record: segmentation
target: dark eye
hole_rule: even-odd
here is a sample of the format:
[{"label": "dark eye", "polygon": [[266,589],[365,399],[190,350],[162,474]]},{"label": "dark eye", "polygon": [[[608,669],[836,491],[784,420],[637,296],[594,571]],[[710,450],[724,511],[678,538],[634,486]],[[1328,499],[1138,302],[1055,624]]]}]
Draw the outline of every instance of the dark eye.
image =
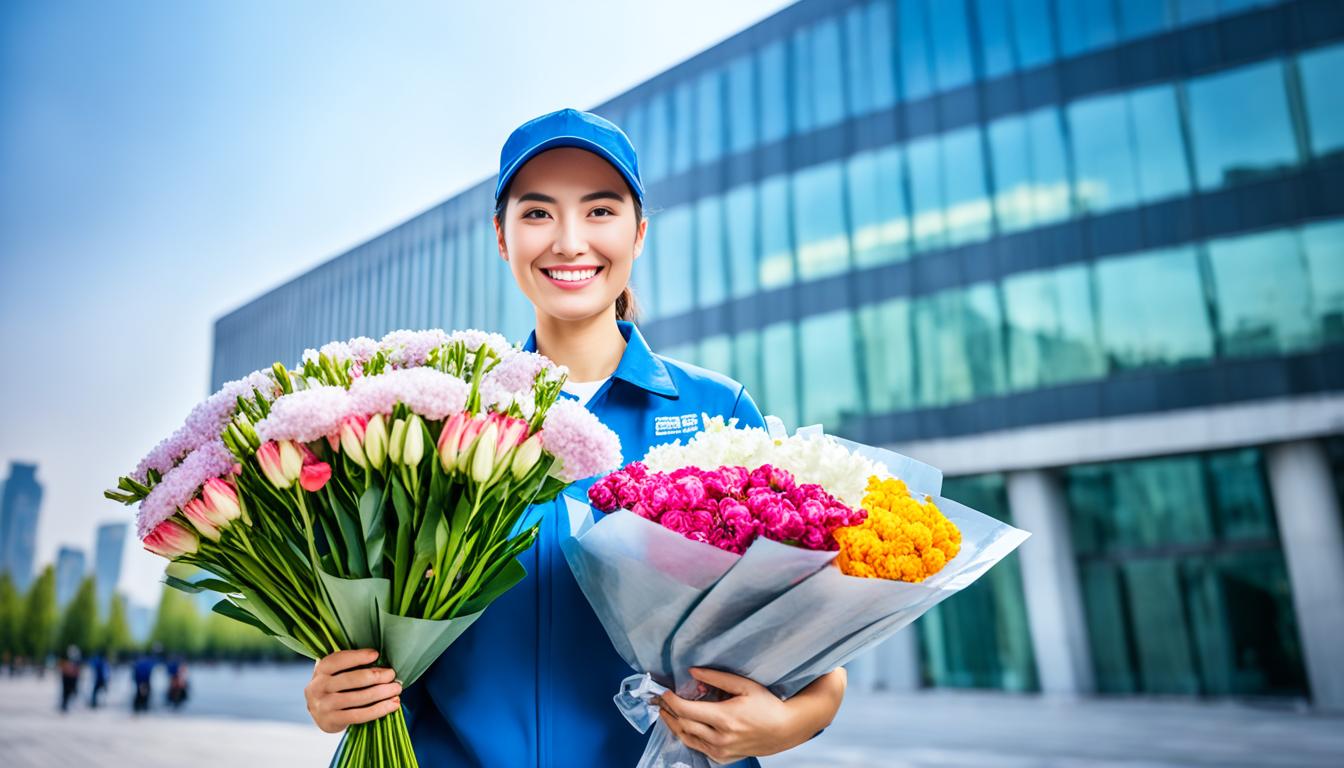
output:
[{"label": "dark eye", "polygon": [[611,209],[607,208],[597,208],[591,213],[596,214],[600,213],[608,216],[615,215]]},{"label": "dark eye", "polygon": [[533,214],[540,214],[543,216],[549,216],[548,212],[543,209],[530,209],[521,216],[525,219],[530,218],[539,218],[532,215]]}]

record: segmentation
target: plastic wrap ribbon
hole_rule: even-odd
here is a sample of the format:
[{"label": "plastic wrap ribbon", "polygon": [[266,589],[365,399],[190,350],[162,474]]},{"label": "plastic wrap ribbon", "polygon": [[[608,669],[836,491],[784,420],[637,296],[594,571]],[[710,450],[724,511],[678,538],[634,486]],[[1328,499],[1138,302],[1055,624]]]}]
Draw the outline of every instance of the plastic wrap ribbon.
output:
[{"label": "plastic wrap ribbon", "polygon": [[659,684],[646,672],[629,676],[621,682],[620,690],[613,698],[616,705],[628,722],[641,733],[646,733],[659,718],[659,707],[652,703],[652,699],[670,690]]}]

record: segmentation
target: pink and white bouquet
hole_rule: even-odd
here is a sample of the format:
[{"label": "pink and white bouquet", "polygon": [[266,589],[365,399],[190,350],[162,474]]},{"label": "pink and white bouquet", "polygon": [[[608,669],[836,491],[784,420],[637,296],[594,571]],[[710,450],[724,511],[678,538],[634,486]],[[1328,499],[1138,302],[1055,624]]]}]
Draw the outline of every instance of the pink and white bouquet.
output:
[{"label": "pink and white bouquet", "polygon": [[710,759],[680,743],[659,721],[651,698],[671,688],[685,698],[699,698],[699,683],[688,674],[691,667],[713,668],[749,677],[784,699],[904,627],[945,598],[966,587],[1027,538],[1027,534],[938,495],[942,476],[936,469],[891,452],[835,438],[812,426],[789,436],[772,416],[766,429],[741,429],[718,418],[704,418],[704,428],[687,443],[667,443],[589,487],[589,509],[570,496],[572,535],[561,544],[568,563],[616,649],[636,673],[621,681],[615,704],[641,733],[653,729],[639,768],[708,768]]},{"label": "pink and white bouquet", "polygon": [[[377,342],[363,337],[309,351],[292,371],[279,364],[230,383],[194,408],[181,427],[152,450],[107,496],[139,507],[138,532],[148,550],[207,571],[209,577],[188,581],[168,576],[168,585],[191,592],[211,590],[224,595],[214,610],[260,629],[301,654],[317,659],[343,649],[374,647],[408,686],[499,596],[526,575],[516,556],[534,542],[538,523],[526,513],[532,505],[552,500],[571,482],[615,469],[621,459],[618,439],[583,407],[557,397],[567,372],[538,354],[518,351],[496,333],[427,331],[395,331]],[[385,718],[349,729],[332,765],[417,765],[400,710]]]}]

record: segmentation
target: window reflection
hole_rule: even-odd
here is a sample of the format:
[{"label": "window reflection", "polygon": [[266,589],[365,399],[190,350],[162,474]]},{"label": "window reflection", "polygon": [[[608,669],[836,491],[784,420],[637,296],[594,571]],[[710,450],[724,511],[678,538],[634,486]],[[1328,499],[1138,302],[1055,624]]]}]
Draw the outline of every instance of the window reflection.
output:
[{"label": "window reflection", "polygon": [[863,401],[858,379],[854,340],[853,318],[849,310],[840,310],[810,317],[800,322],[801,358],[806,363],[801,366],[804,412],[802,421],[807,424],[820,423],[839,429],[847,420],[862,415]]},{"label": "window reflection", "polygon": [[780,175],[764,180],[760,186],[760,210],[762,255],[759,265],[759,286],[764,289],[777,287],[792,283],[794,276],[793,250],[790,223],[789,186],[787,177]]},{"label": "window reflection", "polygon": [[910,302],[902,297],[877,304],[861,307],[856,314],[862,346],[866,389],[871,411],[878,413],[910,409],[916,405],[915,358],[912,342],[911,313]]},{"label": "window reflection", "polygon": [[761,348],[763,364],[763,375],[760,382],[763,387],[759,404],[765,413],[777,415],[791,432],[799,425],[797,355],[797,344],[795,327],[792,322],[783,322],[767,326],[761,333]]},{"label": "window reflection", "polygon": [[664,316],[675,316],[690,310],[693,304],[693,293],[692,230],[693,226],[692,209],[688,206],[677,206],[661,214],[656,224],[657,256],[655,263],[657,282],[657,299],[659,313]]},{"label": "window reflection", "polygon": [[1302,242],[1307,265],[1308,283],[1311,292],[1310,303],[1313,315],[1318,326],[1322,344],[1328,344],[1344,341],[1344,220],[1338,220],[1309,226],[1302,231]]},{"label": "window reflection", "polygon": [[1096,329],[1096,315],[1092,300],[1090,269],[1085,265],[1076,265],[1058,270],[1020,274],[1003,281],[1003,294],[1009,345],[1009,381],[1014,389],[1026,389],[1098,377],[1106,372]]},{"label": "window reflection", "polygon": [[732,63],[728,69],[727,88],[729,109],[728,134],[728,142],[729,150],[734,153],[744,151],[754,146],[757,140],[758,130],[756,119],[756,78],[753,58],[749,56],[743,56]]},{"label": "window reflection", "polygon": [[802,170],[794,176],[794,217],[798,240],[798,260],[799,278],[805,280],[840,273],[849,268],[849,243],[845,221],[842,167],[837,161]]},{"label": "window reflection", "polygon": [[1305,265],[1296,234],[1288,230],[1235,238],[1211,241],[1207,248],[1213,283],[1220,337],[1223,353],[1232,356],[1288,353],[1313,344],[1317,340],[1310,312]]},{"label": "window reflection", "polygon": [[[1297,164],[1298,155],[1289,115],[1282,63],[1276,61],[1253,65],[1192,80],[1186,88],[1199,187],[1207,189],[1276,174]],[[1246,104],[1255,104],[1255,109],[1247,109]]]},{"label": "window reflection", "polygon": [[1340,73],[1344,72],[1344,44],[1302,55],[1298,60],[1312,153],[1319,159],[1344,154],[1344,90],[1339,81]]},{"label": "window reflection", "polygon": [[1172,365],[1212,357],[1213,342],[1195,250],[1185,247],[1104,260],[1095,265],[1100,327],[1109,365],[1119,369],[1155,365]]},{"label": "window reflection", "polygon": [[859,152],[848,159],[846,167],[847,197],[852,225],[852,238],[855,266],[865,267],[906,258],[909,252],[910,224],[905,195],[903,154],[899,146],[892,146],[875,152]]},{"label": "window reflection", "polygon": [[758,245],[756,207],[756,187],[749,184],[731,190],[725,195],[726,217],[726,240],[729,281],[733,298],[752,295],[757,289],[757,259]]},{"label": "window reflection", "polygon": [[695,236],[694,259],[696,264],[695,283],[695,304],[702,307],[713,306],[722,302],[728,295],[724,253],[724,238],[723,201],[718,196],[708,196],[695,203]]}]

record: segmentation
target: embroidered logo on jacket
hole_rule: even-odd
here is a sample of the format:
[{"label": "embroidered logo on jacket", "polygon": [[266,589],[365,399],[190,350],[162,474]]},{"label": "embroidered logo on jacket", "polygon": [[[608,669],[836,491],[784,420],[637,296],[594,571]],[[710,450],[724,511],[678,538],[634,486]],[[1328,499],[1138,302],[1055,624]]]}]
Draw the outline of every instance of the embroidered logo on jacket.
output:
[{"label": "embroidered logo on jacket", "polygon": [[697,432],[700,427],[699,417],[695,414],[685,414],[680,416],[659,416],[654,419],[655,436],[676,435]]}]

